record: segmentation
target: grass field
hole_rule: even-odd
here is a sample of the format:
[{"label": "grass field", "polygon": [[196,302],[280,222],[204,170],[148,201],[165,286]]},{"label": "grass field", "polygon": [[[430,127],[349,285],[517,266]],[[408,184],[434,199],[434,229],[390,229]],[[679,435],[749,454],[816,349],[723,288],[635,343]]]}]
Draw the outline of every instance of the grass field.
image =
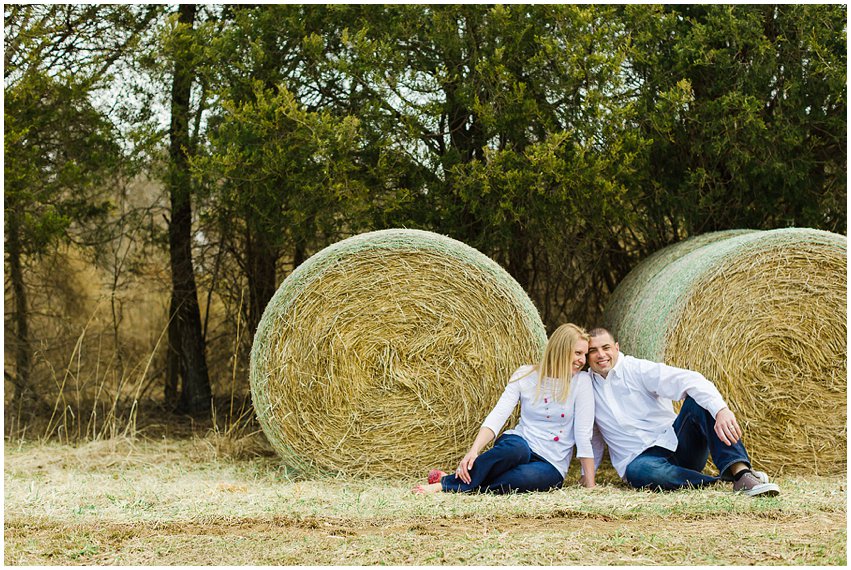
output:
[{"label": "grass field", "polygon": [[590,491],[573,484],[555,492],[507,496],[451,494],[415,497],[408,491],[419,479],[401,468],[398,481],[303,479],[269,455],[252,456],[251,447],[213,437],[178,440],[113,439],[76,446],[6,443],[4,483],[5,565],[649,565],[841,565],[847,564],[847,477],[779,478],[783,492],[779,497],[755,499],[733,495],[726,484],[704,490],[673,493],[640,492],[624,488],[613,475],[600,474],[604,484]]}]

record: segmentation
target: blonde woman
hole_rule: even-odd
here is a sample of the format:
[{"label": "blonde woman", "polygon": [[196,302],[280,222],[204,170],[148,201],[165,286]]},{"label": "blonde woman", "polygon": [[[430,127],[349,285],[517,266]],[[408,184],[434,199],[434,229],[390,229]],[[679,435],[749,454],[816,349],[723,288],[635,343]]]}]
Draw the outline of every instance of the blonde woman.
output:
[{"label": "blonde woman", "polygon": [[[413,489],[413,493],[461,492],[489,491],[498,493],[544,491],[560,487],[564,482],[575,444],[584,475],[580,482],[587,487],[594,487],[594,462],[591,441],[594,418],[594,396],[588,372],[580,372],[585,365],[589,339],[585,330],[573,324],[563,324],[551,335],[539,364],[521,366],[511,377],[502,396],[484,422],[470,450],[462,459],[454,474],[449,475],[436,469],[429,473],[427,485],[419,485]],[[508,430],[497,439],[491,449],[480,455],[480,451],[499,433],[519,401],[520,405],[520,420],[514,429]]]}]

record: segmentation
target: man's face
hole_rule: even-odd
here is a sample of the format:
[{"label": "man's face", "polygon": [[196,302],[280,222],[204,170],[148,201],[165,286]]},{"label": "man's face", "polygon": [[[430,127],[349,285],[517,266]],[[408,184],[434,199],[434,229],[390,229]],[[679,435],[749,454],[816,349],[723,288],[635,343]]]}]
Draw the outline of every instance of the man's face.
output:
[{"label": "man's face", "polygon": [[589,344],[588,359],[590,369],[604,377],[606,377],[608,373],[615,365],[617,361],[619,350],[619,345],[613,339],[609,333],[598,336],[591,337]]}]

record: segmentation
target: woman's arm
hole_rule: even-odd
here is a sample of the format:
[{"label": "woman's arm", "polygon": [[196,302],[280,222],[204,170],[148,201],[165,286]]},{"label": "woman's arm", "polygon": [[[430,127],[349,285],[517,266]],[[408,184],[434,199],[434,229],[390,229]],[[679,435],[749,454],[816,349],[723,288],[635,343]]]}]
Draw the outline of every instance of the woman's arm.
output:
[{"label": "woman's arm", "polygon": [[505,388],[503,393],[492,410],[484,420],[481,427],[488,427],[496,436],[500,432],[521,398],[521,384],[526,379],[516,379],[531,367],[524,366],[519,368],[512,376]]},{"label": "woman's arm", "polygon": [[469,484],[471,479],[469,472],[482,449],[499,433],[520,399],[521,389],[519,379],[529,372],[529,366],[522,366],[514,373],[506,386],[503,393],[493,409],[485,419],[471,448],[461,461],[455,474],[465,483]]}]

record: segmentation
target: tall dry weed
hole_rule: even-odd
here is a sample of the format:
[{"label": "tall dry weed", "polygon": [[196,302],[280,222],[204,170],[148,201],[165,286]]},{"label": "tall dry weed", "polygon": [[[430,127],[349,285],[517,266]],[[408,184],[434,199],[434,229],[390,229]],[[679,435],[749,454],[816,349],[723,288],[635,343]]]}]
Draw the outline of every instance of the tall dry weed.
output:
[{"label": "tall dry weed", "polygon": [[[14,388],[6,375],[5,437],[9,440],[54,440],[69,444],[135,436],[147,431],[183,433],[183,428],[171,428],[167,425],[186,421],[171,414],[168,403],[162,401],[165,369],[165,338],[170,290],[165,252],[147,259],[145,263],[120,261],[133,269],[116,278],[115,265],[98,266],[78,249],[69,246],[30,264],[27,283],[30,294],[30,326],[34,358],[32,384],[43,407],[31,410],[16,410],[10,406]],[[246,398],[247,378],[242,373],[239,343],[245,341],[241,323],[229,323],[215,294],[209,308],[210,351],[218,355],[210,369],[215,393],[220,400],[226,394],[228,406],[218,405],[215,414],[200,423],[201,430],[212,428],[221,437],[243,438],[251,434],[251,406]],[[7,313],[5,346],[6,354],[13,354],[14,342]]]}]

